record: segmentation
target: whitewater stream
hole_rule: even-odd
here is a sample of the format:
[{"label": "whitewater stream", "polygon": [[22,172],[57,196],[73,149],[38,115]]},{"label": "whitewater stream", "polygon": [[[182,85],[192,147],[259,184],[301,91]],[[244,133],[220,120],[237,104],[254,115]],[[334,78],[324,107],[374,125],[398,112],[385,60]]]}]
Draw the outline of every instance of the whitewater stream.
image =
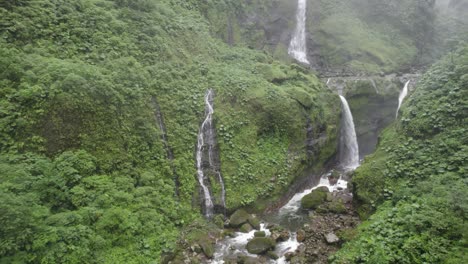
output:
[{"label": "whitewater stream", "polygon": [[287,263],[285,255],[290,252],[295,252],[301,244],[297,241],[295,232],[310,220],[308,213],[301,209],[301,199],[314,190],[320,187],[327,187],[330,192],[342,191],[347,188],[347,182],[343,176],[350,171],[353,170],[359,166],[359,153],[353,118],[346,99],[340,95],[342,106],[342,115],[339,157],[339,164],[335,170],[341,175],[337,182],[332,185],[329,179],[332,175],[332,171],[322,175],[317,185],[296,194],[283,206],[278,210],[262,217],[266,222],[261,223],[260,230],[253,230],[248,233],[237,232],[231,237],[227,237],[217,243],[213,260],[209,263],[216,264],[223,264],[225,258],[235,258],[239,256],[257,257],[257,255],[250,254],[246,248],[247,243],[253,238],[256,231],[264,231],[267,238],[272,234],[267,227],[271,224],[276,224],[288,229],[290,233],[289,240],[276,244],[275,252],[280,258],[276,260],[269,260],[269,263],[276,263],[278,264]]},{"label": "whitewater stream", "polygon": [[408,88],[410,81],[409,79],[405,84],[403,89],[402,90],[399,95],[399,99],[398,106],[396,112],[396,118],[398,118],[398,113],[401,106],[403,102],[403,101],[408,94]]}]

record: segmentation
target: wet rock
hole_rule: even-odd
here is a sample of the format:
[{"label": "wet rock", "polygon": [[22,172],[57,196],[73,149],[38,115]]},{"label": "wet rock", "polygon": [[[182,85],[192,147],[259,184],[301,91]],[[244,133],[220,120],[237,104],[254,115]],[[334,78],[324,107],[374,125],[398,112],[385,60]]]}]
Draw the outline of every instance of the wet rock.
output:
[{"label": "wet rock", "polygon": [[232,214],[229,220],[229,225],[233,227],[239,227],[245,223],[249,221],[250,216],[245,210],[241,209],[238,210]]},{"label": "wet rock", "polygon": [[204,241],[200,243],[200,245],[202,248],[203,252],[206,256],[206,257],[210,259],[213,258],[215,252],[215,248],[213,243],[210,242],[212,241]]},{"label": "wet rock", "polygon": [[292,252],[289,252],[284,255],[287,262],[288,260],[288,262],[291,261],[291,259],[296,255]]},{"label": "wet rock", "polygon": [[266,255],[270,258],[274,260],[276,260],[280,257],[273,251],[268,251]]},{"label": "wet rock", "polygon": [[266,235],[265,231],[258,231],[254,233],[254,237],[266,237]]},{"label": "wet rock", "polygon": [[240,232],[246,233],[250,233],[248,232],[252,231],[252,226],[248,223],[246,223],[242,225],[240,229]]},{"label": "wet rock", "polygon": [[202,249],[200,245],[196,244],[190,247],[193,252],[197,253],[201,253],[202,251]]},{"label": "wet rock", "polygon": [[246,246],[247,251],[252,254],[263,254],[275,248],[276,244],[276,243],[272,238],[260,237],[256,237],[249,241]]},{"label": "wet rock", "polygon": [[329,244],[335,244],[339,242],[340,241],[338,237],[333,233],[329,233],[325,235],[326,242]]},{"label": "wet rock", "polygon": [[301,201],[301,204],[302,208],[307,209],[314,209],[318,208],[321,204],[323,204],[327,197],[328,189],[327,187],[321,187],[319,188],[314,190],[309,194],[303,197]]},{"label": "wet rock", "polygon": [[304,230],[298,230],[297,233],[297,238],[296,238],[298,242],[302,243],[305,239],[305,237],[306,235]]},{"label": "wet rock", "polygon": [[235,235],[234,231],[229,229],[225,230],[224,230],[222,234],[222,237],[234,237]]},{"label": "wet rock", "polygon": [[342,214],[346,213],[347,210],[344,204],[343,200],[339,199],[336,199],[329,204],[328,205],[328,210],[333,213]]},{"label": "wet rock", "polygon": [[271,229],[270,228],[271,234],[271,238],[277,242],[287,241],[290,237],[290,235],[289,231],[284,228],[280,226],[276,226]]},{"label": "wet rock", "polygon": [[258,258],[246,256],[238,256],[237,261],[238,264],[263,264],[267,263],[266,259],[264,258]]},{"label": "wet rock", "polygon": [[302,264],[311,263],[307,261],[304,256],[295,256],[290,260],[290,264]]},{"label": "wet rock", "polygon": [[319,207],[315,209],[315,212],[319,214],[325,214],[329,212],[328,206],[326,205],[323,205],[319,206]]},{"label": "wet rock", "polygon": [[238,262],[237,258],[234,259],[230,258],[225,258],[223,259],[224,263],[225,264],[237,264]]},{"label": "wet rock", "polygon": [[251,216],[248,220],[248,221],[252,227],[258,230],[259,228],[260,230],[260,220],[255,216]]}]

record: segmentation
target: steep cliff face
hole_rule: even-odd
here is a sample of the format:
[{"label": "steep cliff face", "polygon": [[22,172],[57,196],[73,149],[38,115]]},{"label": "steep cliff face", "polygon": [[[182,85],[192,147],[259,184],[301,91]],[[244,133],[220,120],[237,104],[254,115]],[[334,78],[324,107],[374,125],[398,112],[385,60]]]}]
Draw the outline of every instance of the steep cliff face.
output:
[{"label": "steep cliff face", "polygon": [[383,132],[376,152],[367,158],[361,167],[357,169],[352,180],[355,202],[362,218],[370,218],[357,229],[356,237],[331,259],[332,263],[364,262],[393,263],[397,261],[411,263],[423,262],[434,263],[463,263],[466,258],[466,232],[461,232],[466,221],[466,206],[468,198],[466,192],[466,166],[468,159],[466,130],[467,110],[467,83],[468,47],[464,45],[453,54],[449,55],[432,67],[422,78],[403,106],[398,121]]},{"label": "steep cliff face", "polygon": [[395,114],[398,104],[399,93],[403,88],[406,81],[410,80],[409,90],[413,90],[419,78],[419,74],[406,74],[401,76],[391,75],[383,77],[378,76],[360,77],[337,77],[324,79],[329,88],[346,97],[353,115],[359,147],[360,158],[373,153],[378,142],[378,138],[383,129],[395,121]]},{"label": "steep cliff face", "polygon": [[[317,0],[308,0],[307,5],[307,49],[312,68],[324,75],[356,75],[360,73],[388,73],[400,71],[407,72],[413,68],[430,63],[451,48],[448,36],[456,36],[461,39],[466,39],[466,19],[459,15],[464,6],[462,2],[454,2],[443,10],[450,10],[451,16],[440,12],[439,5],[435,6],[435,1],[400,1],[354,0],[350,1],[338,0],[327,1]],[[286,61],[291,61],[286,51],[296,22],[295,17],[297,1],[282,0],[270,1],[261,0],[249,1],[230,1],[226,0],[216,6],[207,6],[204,12],[207,18],[216,25],[214,33],[231,45],[241,44],[271,52],[276,58]]]}]

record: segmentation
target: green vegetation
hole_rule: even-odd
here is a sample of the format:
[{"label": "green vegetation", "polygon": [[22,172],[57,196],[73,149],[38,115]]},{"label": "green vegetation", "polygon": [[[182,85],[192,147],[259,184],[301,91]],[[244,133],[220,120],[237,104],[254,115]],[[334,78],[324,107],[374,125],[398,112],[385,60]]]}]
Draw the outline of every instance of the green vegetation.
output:
[{"label": "green vegetation", "polygon": [[[304,171],[319,172],[335,154],[341,106],[339,99],[305,68],[289,62],[286,50],[290,31],[294,26],[295,1],[241,0],[201,1],[197,0],[11,0],[0,3],[0,263],[159,263],[164,256],[179,258],[184,253],[164,254],[186,247],[185,241],[208,257],[213,255],[213,245],[225,217],[216,215],[210,224],[202,217],[194,154],[198,130],[204,114],[204,94],[209,88],[215,91],[215,124],[226,191],[227,213],[244,206],[249,211],[260,211],[278,199]],[[360,262],[389,263],[400,261],[404,263],[435,262],[464,263],[466,244],[466,127],[467,49],[448,57],[430,71],[404,108],[401,121],[384,133],[380,148],[357,172],[353,181],[361,215],[365,218],[376,212],[362,228],[341,234],[349,244],[333,259],[338,263]],[[428,61],[432,58],[434,18],[426,1],[371,1],[318,1],[309,1],[309,27],[313,39],[311,51],[322,58],[319,65],[371,72],[389,71]],[[157,120],[160,113],[163,117],[167,134],[167,144]],[[259,220],[250,216],[244,223],[258,228]],[[218,194],[222,188],[211,178],[211,190]],[[332,211],[343,212],[343,203],[333,203]],[[169,160],[165,145],[171,146],[174,158]],[[262,252],[267,252],[274,244],[268,242]],[[364,3],[366,12],[358,12]],[[446,49],[456,46],[455,40]]]},{"label": "green vegetation", "polygon": [[333,263],[463,263],[467,262],[466,249],[467,230],[466,226],[468,197],[466,191],[466,178],[468,155],[468,143],[466,135],[466,125],[468,114],[467,88],[468,82],[468,47],[464,47],[446,57],[427,72],[403,107],[401,120],[384,132],[377,152],[366,159],[363,165],[356,171],[352,181],[361,216],[366,219],[372,212],[376,211],[358,230],[357,236],[332,258]]},{"label": "green vegetation", "polygon": [[327,1],[313,0],[308,3],[313,7],[309,9],[309,20],[308,25],[311,31],[313,42],[320,54],[320,59],[327,67],[338,68],[348,71],[366,72],[370,73],[387,72],[408,68],[412,65],[427,60],[423,56],[429,56],[427,50],[432,48],[435,19],[435,13],[431,1],[398,1],[354,0],[349,1],[337,0]]},{"label": "green vegetation", "polygon": [[[211,87],[215,92],[215,121],[221,152],[222,172],[225,179],[228,210],[243,206],[262,208],[282,194],[305,167],[311,166],[318,171],[335,152],[340,107],[338,98],[322,86],[318,79],[299,66],[278,63],[265,53],[239,47],[232,48],[214,37],[216,29],[203,14],[205,1],[155,0],[88,0],[80,1],[23,0],[0,2],[0,149],[1,153],[0,166],[0,263],[158,263],[162,253],[172,250],[181,229],[200,218],[199,188],[196,177],[194,152],[199,126],[204,114],[203,94]],[[153,97],[157,100],[166,125],[168,142],[174,153],[173,163],[168,160],[155,117],[157,110]],[[306,125],[309,118],[314,126],[313,137],[322,139],[311,156],[306,154]],[[175,196],[173,166],[179,177],[179,197]],[[259,205],[252,203],[261,198],[263,202]],[[219,186],[213,186],[214,192],[219,191]]]}]

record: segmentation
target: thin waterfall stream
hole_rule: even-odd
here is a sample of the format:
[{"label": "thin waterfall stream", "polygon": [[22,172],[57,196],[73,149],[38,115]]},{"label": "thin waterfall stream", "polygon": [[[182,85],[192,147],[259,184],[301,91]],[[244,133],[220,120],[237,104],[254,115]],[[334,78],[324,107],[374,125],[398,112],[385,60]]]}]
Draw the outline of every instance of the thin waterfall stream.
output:
[{"label": "thin waterfall stream", "polygon": [[353,117],[347,101],[344,97],[340,95],[340,97],[342,104],[343,115],[341,128],[340,139],[339,157],[340,161],[340,165],[343,169],[348,171],[356,169],[359,165],[359,150],[355,128]]},{"label": "thin waterfall stream", "polygon": [[[202,190],[203,200],[203,208],[205,217],[211,218],[215,212],[215,205],[221,207],[224,214],[225,204],[225,190],[224,181],[220,170],[219,157],[217,160],[215,151],[216,145],[215,129],[213,123],[214,106],[213,102],[214,92],[210,88],[206,93],[204,98],[205,104],[205,118],[200,127],[198,135],[196,157],[197,175],[199,184]],[[215,176],[221,188],[221,193],[218,200],[211,191],[207,183],[210,182],[209,176],[207,172]]]},{"label": "thin waterfall stream", "polygon": [[306,20],[307,0],[298,0],[298,4],[296,18],[296,27],[288,49],[288,53],[295,59],[300,62],[306,64],[311,64],[307,58],[306,34]]},{"label": "thin waterfall stream", "polygon": [[403,102],[403,101],[408,94],[408,89],[410,81],[409,79],[405,84],[403,89],[402,90],[399,95],[399,101],[398,106],[396,112],[396,118],[398,118],[398,114],[399,110],[400,109]]},{"label": "thin waterfall stream", "polygon": [[214,111],[210,101],[212,96],[212,90],[208,90],[205,96],[205,105],[206,103],[205,110],[206,116],[199,130],[198,137],[196,157],[197,164],[197,168],[198,180],[203,192],[204,209],[205,211],[204,213],[207,218],[211,217],[213,214],[214,205],[212,199],[209,189],[205,183],[205,176],[202,166],[203,148],[205,144],[205,132],[209,126],[211,126],[212,119],[212,115]]},{"label": "thin waterfall stream", "polygon": [[[284,205],[275,212],[263,216],[264,221],[261,225],[259,230],[253,230],[247,233],[237,232],[231,237],[227,237],[217,243],[213,260],[209,263],[216,264],[220,264],[225,263],[226,258],[234,258],[239,256],[256,257],[256,255],[251,254],[247,251],[246,246],[249,241],[254,238],[255,231],[264,231],[268,238],[272,233],[269,229],[272,226],[279,225],[289,230],[289,238],[285,241],[277,243],[274,253],[280,258],[276,260],[271,259],[267,262],[279,264],[288,263],[286,254],[294,252],[300,248],[301,244],[297,239],[297,235],[296,231],[310,220],[309,216],[301,207],[301,202],[302,198],[319,188],[326,187],[330,193],[346,191],[348,182],[342,177],[359,166],[359,151],[353,119],[348,103],[344,97],[340,96],[342,107],[342,114],[339,159],[338,165],[333,169],[321,176],[319,182],[313,187],[297,193]],[[337,172],[340,176],[337,181],[332,181],[333,174]]]}]

